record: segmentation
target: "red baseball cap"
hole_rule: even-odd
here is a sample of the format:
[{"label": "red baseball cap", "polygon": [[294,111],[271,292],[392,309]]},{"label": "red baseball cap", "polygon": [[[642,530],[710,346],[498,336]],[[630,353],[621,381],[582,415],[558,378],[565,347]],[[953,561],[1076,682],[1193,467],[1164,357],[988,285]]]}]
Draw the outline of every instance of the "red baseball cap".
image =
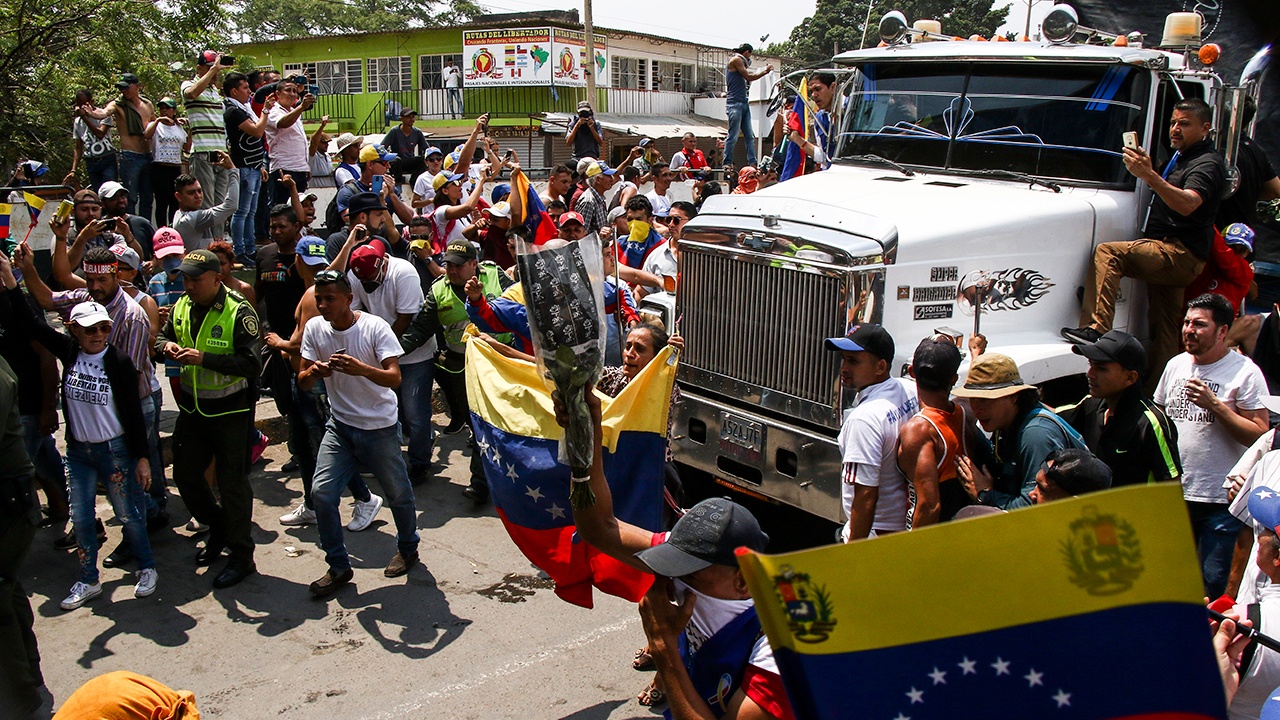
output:
[{"label": "red baseball cap", "polygon": [[585,227],[585,222],[581,214],[573,211],[565,212],[560,215],[558,224],[560,228],[570,222],[576,222]]},{"label": "red baseball cap", "polygon": [[362,280],[371,280],[376,277],[385,258],[385,252],[381,244],[375,242],[363,245],[353,250],[350,257],[349,266],[353,273]]}]

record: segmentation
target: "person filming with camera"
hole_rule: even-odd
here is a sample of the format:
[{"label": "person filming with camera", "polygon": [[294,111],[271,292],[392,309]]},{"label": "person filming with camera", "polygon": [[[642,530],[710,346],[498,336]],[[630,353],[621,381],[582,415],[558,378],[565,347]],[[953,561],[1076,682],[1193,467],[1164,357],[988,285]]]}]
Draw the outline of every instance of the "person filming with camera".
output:
[{"label": "person filming with camera", "polygon": [[584,100],[579,102],[577,108],[577,118],[572,124],[566,137],[566,143],[574,147],[572,159],[574,163],[583,158],[599,158],[603,141],[603,128],[599,121],[595,120],[593,108],[589,102]]}]

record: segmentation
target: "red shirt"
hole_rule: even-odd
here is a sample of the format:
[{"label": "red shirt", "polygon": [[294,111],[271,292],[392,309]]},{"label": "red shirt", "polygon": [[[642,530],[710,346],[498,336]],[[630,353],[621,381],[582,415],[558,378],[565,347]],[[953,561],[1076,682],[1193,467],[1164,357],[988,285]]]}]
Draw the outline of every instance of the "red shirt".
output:
[{"label": "red shirt", "polygon": [[1236,254],[1225,242],[1221,233],[1215,230],[1210,255],[1201,274],[1185,290],[1184,301],[1188,301],[1206,293],[1218,294],[1226,298],[1237,313],[1241,311],[1242,305],[1254,278],[1254,271],[1247,259]]}]

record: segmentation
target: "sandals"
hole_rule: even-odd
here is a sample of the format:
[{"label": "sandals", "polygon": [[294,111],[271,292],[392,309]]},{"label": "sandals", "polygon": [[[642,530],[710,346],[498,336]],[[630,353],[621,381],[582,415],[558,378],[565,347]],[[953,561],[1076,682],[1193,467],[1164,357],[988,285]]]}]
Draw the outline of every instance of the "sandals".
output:
[{"label": "sandals", "polygon": [[637,697],[638,703],[642,706],[649,707],[653,707],[664,703],[666,699],[665,692],[657,687],[655,678]]},{"label": "sandals", "polygon": [[637,650],[634,655],[632,665],[634,670],[641,671],[646,671],[655,669],[655,665],[652,656],[649,654],[647,646]]}]

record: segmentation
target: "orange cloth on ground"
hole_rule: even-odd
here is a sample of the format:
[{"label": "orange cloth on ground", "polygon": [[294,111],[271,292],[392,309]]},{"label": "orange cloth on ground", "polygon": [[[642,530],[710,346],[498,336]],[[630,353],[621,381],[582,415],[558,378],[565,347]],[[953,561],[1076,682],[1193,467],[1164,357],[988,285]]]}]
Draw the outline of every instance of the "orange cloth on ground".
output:
[{"label": "orange cloth on ground", "polygon": [[54,720],[199,720],[194,694],[185,690],[174,690],[155,679],[127,671],[115,671],[98,676],[86,682],[70,696],[54,716]]}]

